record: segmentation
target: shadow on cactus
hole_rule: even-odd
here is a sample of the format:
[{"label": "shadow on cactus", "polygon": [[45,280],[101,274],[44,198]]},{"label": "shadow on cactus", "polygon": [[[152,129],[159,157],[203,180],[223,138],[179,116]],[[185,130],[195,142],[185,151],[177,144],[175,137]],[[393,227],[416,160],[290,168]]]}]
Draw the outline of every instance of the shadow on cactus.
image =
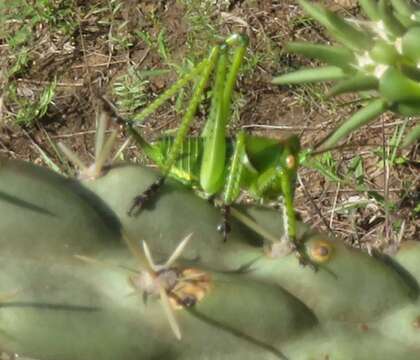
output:
[{"label": "shadow on cactus", "polygon": [[[353,131],[374,120],[388,110],[404,116],[420,116],[420,12],[406,0],[379,1],[373,0],[359,0],[359,4],[370,20],[345,19],[318,4],[304,0],[297,1],[307,13],[324,26],[335,41],[341,45],[328,45],[293,42],[287,45],[288,51],[323,61],[327,66],[318,68],[302,69],[295,72],[275,77],[272,82],[279,85],[292,84],[300,84],[308,82],[331,81],[337,82],[328,93],[329,97],[352,92],[360,93],[369,91],[370,95],[365,102],[365,106],[350,117],[318,144],[317,149],[326,149],[334,146]],[[420,138],[420,127],[416,126],[407,136],[403,146],[408,146]]]}]

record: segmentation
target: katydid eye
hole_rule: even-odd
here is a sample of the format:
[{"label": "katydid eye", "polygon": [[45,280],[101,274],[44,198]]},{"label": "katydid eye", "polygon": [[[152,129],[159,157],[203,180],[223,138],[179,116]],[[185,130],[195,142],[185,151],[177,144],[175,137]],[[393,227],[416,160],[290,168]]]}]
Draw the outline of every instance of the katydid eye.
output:
[{"label": "katydid eye", "polygon": [[296,167],[296,157],[293,155],[288,155],[286,158],[286,165],[288,169],[292,169]]},{"label": "katydid eye", "polygon": [[327,240],[315,240],[309,244],[308,250],[308,254],[311,260],[315,262],[316,263],[324,263],[329,260],[330,260],[333,254],[334,247],[332,242]]}]

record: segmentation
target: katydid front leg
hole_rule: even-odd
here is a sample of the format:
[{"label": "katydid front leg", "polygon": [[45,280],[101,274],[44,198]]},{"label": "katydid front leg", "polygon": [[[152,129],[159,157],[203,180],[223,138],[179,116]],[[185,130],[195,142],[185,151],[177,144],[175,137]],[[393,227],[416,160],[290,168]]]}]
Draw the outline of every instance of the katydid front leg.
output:
[{"label": "katydid front leg", "polygon": [[[287,171],[283,171],[280,176],[280,181],[283,194],[284,203],[283,204],[283,221],[285,234],[286,238],[291,245],[297,256],[300,264],[304,266],[310,266],[315,271],[317,271],[317,266],[309,258],[302,243],[297,240],[297,232],[296,215],[294,207],[294,177],[296,176],[295,171],[291,173]],[[288,158],[290,165],[297,160],[294,155],[289,155]]]}]

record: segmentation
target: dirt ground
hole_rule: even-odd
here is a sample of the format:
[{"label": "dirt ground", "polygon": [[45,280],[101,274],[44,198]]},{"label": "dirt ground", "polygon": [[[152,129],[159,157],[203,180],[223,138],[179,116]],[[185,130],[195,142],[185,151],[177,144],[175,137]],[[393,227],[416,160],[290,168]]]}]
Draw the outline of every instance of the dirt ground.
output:
[{"label": "dirt ground", "polygon": [[[35,32],[35,40],[31,46],[31,60],[26,71],[8,80],[0,79],[0,84],[4,90],[13,80],[19,93],[30,99],[36,98],[46,85],[57,79],[56,94],[46,114],[32,124],[21,126],[12,121],[19,106],[7,100],[4,93],[2,110],[4,122],[0,128],[0,155],[46,165],[40,149],[62,169],[66,168],[50,143],[63,141],[83,159],[88,162],[92,161],[96,113],[99,105],[97,94],[104,94],[115,100],[112,88],[116,81],[132,67],[150,70],[171,68],[170,73],[150,78],[145,90],[145,97],[150,101],[176,78],[175,69],[167,64],[181,64],[183,59],[194,51],[194,57],[199,58],[207,52],[208,39],[204,33],[200,34],[203,19],[194,19],[186,1],[141,1],[125,0],[117,12],[94,12],[101,4],[94,1],[77,1],[76,19],[78,24],[70,36],[55,32],[47,25],[39,25]],[[218,34],[224,35],[237,31],[244,32],[250,37],[249,64],[238,84],[237,105],[230,131],[234,133],[239,128],[266,136],[280,138],[292,132],[301,135],[303,147],[311,147],[356,108],[342,105],[353,98],[328,101],[323,97],[328,86],[304,87],[281,87],[270,84],[272,76],[310,64],[308,60],[284,52],[284,44],[291,40],[310,40],[314,42],[326,42],[328,38],[323,29],[304,16],[295,1],[244,0],[240,1],[211,1],[213,12],[208,14],[209,28],[216,28]],[[419,145],[402,150],[397,154],[406,161],[385,169],[378,153],[389,140],[402,120],[387,114],[380,120],[353,135],[347,142],[354,145],[336,152],[331,160],[336,175],[342,175],[347,181],[335,182],[306,167],[300,170],[301,182],[297,184],[296,207],[302,220],[323,231],[330,231],[355,246],[366,248],[387,248],[389,244],[404,240],[420,240],[420,213],[413,210],[420,203]],[[177,127],[179,116],[170,104],[149,118],[143,129],[149,138],[155,138],[165,130]],[[4,75],[13,61],[13,54],[4,38],[0,44],[0,69]],[[350,16],[360,14],[354,1],[328,1],[332,8]],[[165,44],[170,59],[165,63],[156,41],[161,29],[165,29]],[[394,206],[387,212],[376,199],[375,194],[386,198]],[[124,158],[135,159],[137,152],[135,148],[130,148]],[[144,38],[132,36],[136,31],[151,37],[150,43]],[[122,129],[118,135],[120,144],[125,140],[126,135]],[[191,131],[195,133],[202,123],[199,118]],[[121,38],[131,41],[131,46],[123,46]],[[120,41],[111,42],[110,37],[119,35]],[[363,181],[362,191],[357,176]],[[355,165],[355,155],[361,160]]]}]

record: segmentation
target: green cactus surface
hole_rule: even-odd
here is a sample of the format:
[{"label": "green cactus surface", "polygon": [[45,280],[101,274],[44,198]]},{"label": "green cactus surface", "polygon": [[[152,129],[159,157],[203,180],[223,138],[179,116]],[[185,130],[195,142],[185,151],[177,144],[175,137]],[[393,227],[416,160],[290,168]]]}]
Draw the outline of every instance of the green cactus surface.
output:
[{"label": "green cactus surface", "polygon": [[[0,294],[14,294],[0,303],[0,350],[40,360],[143,359],[360,359],[416,359],[420,358],[419,243],[406,243],[395,257],[371,256],[315,233],[302,225],[299,234],[311,259],[319,264],[319,271],[300,267],[293,254],[271,259],[266,254],[266,245],[259,236],[234,220],[232,235],[225,244],[216,230],[220,215],[215,208],[178,184],[168,182],[153,204],[136,217],[129,217],[126,213],[134,196],[143,190],[157,175],[152,171],[132,165],[113,166],[101,179],[79,182],[67,179],[31,164],[10,160],[0,160],[0,243],[1,251]],[[206,277],[201,283],[192,281],[182,290],[196,297],[192,307],[179,303],[172,311],[182,335],[181,341],[175,337],[162,306],[163,298],[150,296],[145,303],[138,288],[133,288],[133,278],[141,273],[143,249],[140,241],[146,241],[158,265],[168,259],[183,238],[192,233],[191,238],[173,266],[183,275],[192,269]],[[238,209],[265,229],[280,236],[282,229],[280,212],[254,207]],[[176,293],[167,289],[167,295]]]}]

